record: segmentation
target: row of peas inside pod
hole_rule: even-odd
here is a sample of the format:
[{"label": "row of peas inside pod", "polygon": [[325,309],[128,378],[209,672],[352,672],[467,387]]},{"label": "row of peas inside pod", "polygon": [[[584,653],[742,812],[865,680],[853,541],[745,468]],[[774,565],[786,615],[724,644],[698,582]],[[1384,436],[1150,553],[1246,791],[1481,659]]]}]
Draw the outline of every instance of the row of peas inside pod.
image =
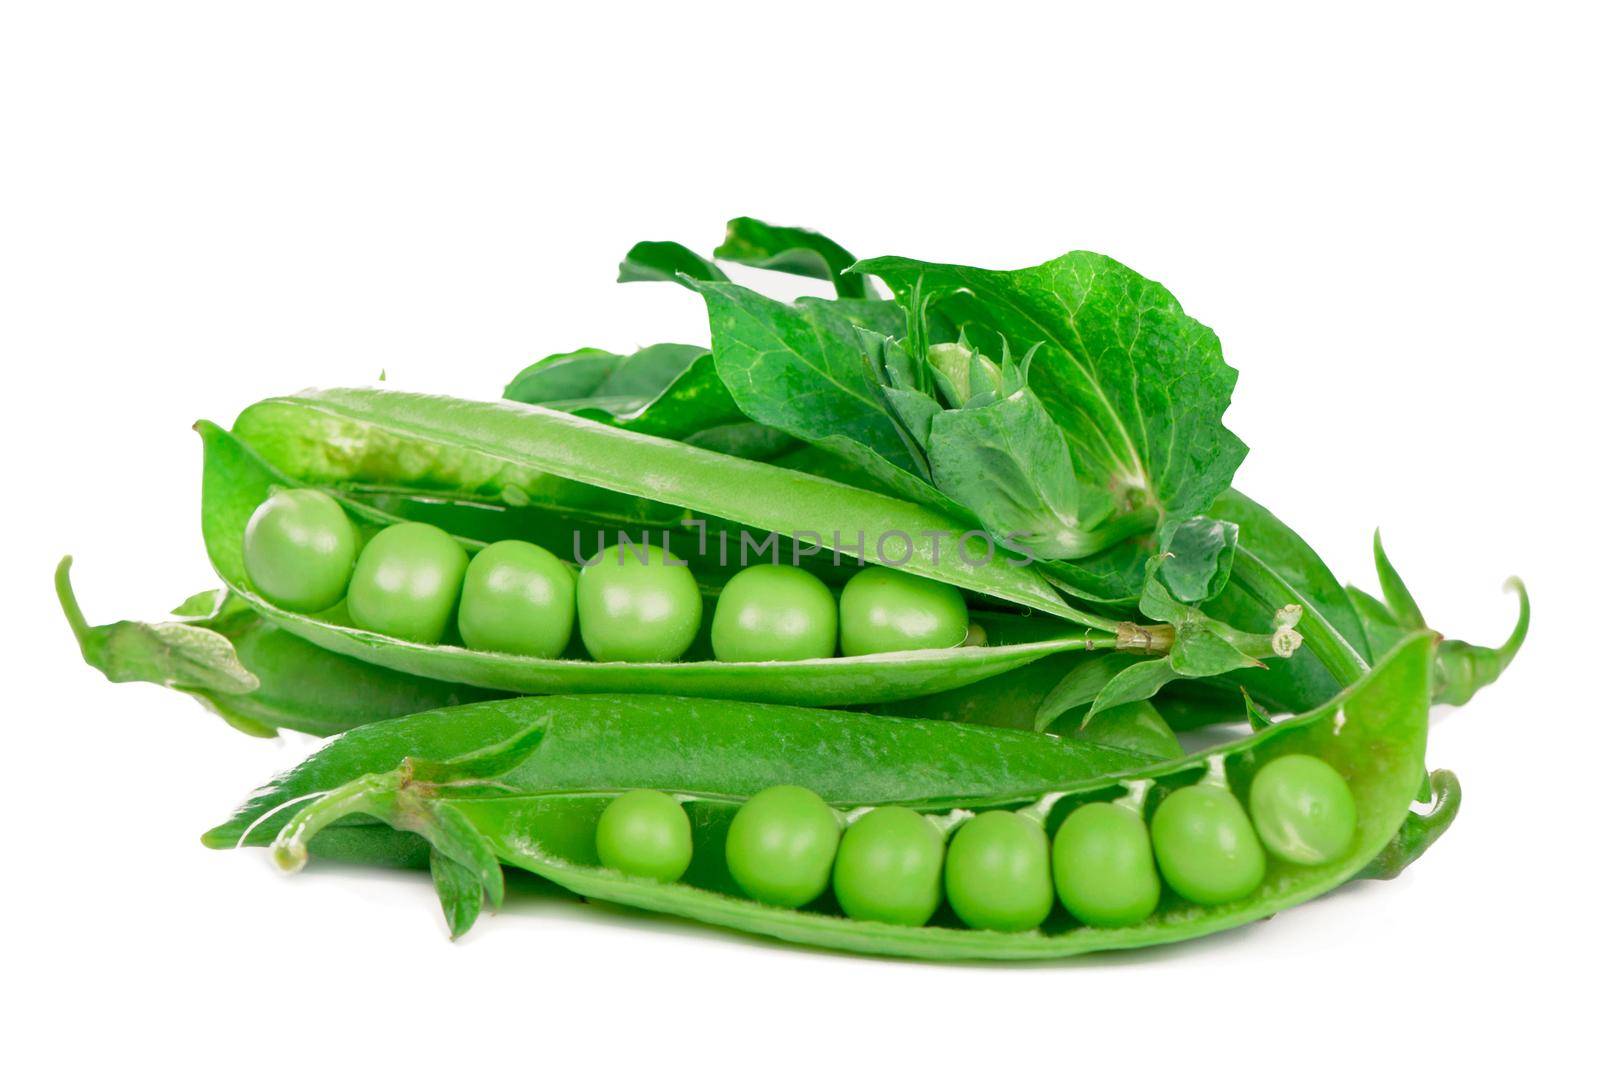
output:
[{"label": "row of peas inside pod", "polygon": [[[1009,932],[1037,929],[1059,902],[1077,922],[1100,928],[1140,924],[1156,910],[1165,887],[1196,905],[1219,906],[1251,895],[1266,875],[1267,856],[1291,865],[1316,865],[1342,859],[1355,841],[1357,815],[1350,786],[1330,764],[1309,754],[1287,754],[1268,762],[1253,775],[1245,804],[1231,791],[1221,759],[1212,759],[1205,779],[1169,792],[1146,818],[1148,782],[1133,782],[1120,800],[1082,803],[1065,815],[1050,838],[1045,828],[1056,796],[1020,810],[960,811],[934,816],[894,805],[840,813],[806,788],[786,784],[768,788],[743,803],[728,826],[724,861],[734,882],[754,901],[795,910],[813,904],[831,887],[839,909],[852,919],[912,926],[927,925],[946,900],[958,921],[970,928]],[[694,850],[691,819],[677,799],[659,791],[634,790],[613,800],[598,820],[595,843],[600,863],[625,875],[676,882],[689,870]]]},{"label": "row of peas inside pod", "polygon": [[[362,546],[360,532],[337,501],[318,489],[283,489],[264,500],[249,519],[243,542],[245,569],[262,597],[284,609],[310,615],[344,602],[354,626],[416,644],[440,644],[454,629],[470,649],[545,658],[562,656],[576,626],[588,655],[598,661],[653,662],[679,660],[696,640],[703,619],[701,591],[692,574],[659,546],[623,542],[604,550],[576,573],[548,550],[529,542],[509,539],[488,545],[470,558],[460,543],[436,526],[412,521],[388,525]],[[730,578],[717,599],[710,630],[714,658],[726,661],[789,661],[923,649],[942,649],[961,645],[969,633],[966,603],[955,588],[888,568],[865,568],[846,584],[838,600],[817,576],[792,566],[762,565],[748,567]]]}]

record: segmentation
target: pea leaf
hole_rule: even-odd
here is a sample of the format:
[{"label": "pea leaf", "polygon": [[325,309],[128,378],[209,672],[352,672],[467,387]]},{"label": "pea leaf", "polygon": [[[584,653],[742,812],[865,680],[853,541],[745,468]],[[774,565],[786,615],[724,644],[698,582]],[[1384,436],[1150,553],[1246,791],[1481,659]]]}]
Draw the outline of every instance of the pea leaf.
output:
[{"label": "pea leaf", "polygon": [[1138,657],[1124,653],[1109,653],[1087,657],[1075,665],[1047,695],[1036,710],[1034,722],[1035,731],[1044,731],[1063,714],[1073,709],[1092,704],[1111,680],[1142,660]]},{"label": "pea leaf", "polygon": [[528,366],[507,385],[503,398],[524,403],[550,404],[562,402],[609,401],[612,414],[635,410],[652,400],[707,351],[703,347],[668,343],[651,345],[627,356],[592,348],[551,355]]},{"label": "pea leaf", "polygon": [[831,281],[840,298],[875,298],[876,293],[863,275],[846,270],[856,263],[853,255],[826,236],[802,228],[774,226],[753,218],[739,217],[728,221],[725,241],[714,251],[715,258]]},{"label": "pea leaf", "polygon": [[979,350],[997,358],[1003,342],[1020,349],[1039,347],[1031,373],[1031,385],[1068,440],[1079,481],[1103,491],[1118,510],[1153,505],[1169,517],[1182,518],[1204,511],[1228,485],[1246,447],[1221,424],[1237,375],[1225,362],[1215,334],[1184,313],[1169,291],[1110,258],[1089,252],[1073,252],[1045,264],[1015,271],[993,271],[889,256],[863,261],[854,270],[881,276],[904,305],[918,292],[931,309],[964,331]]},{"label": "pea leaf", "polygon": [[718,374],[745,416],[841,456],[866,472],[878,485],[896,496],[951,512],[955,506],[928,481],[929,469],[917,444],[892,411],[867,366],[862,341],[855,326],[837,307],[804,299],[791,307],[731,282],[692,281],[687,284],[700,293],[707,307]]},{"label": "pea leaf", "polygon": [[630,431],[664,437],[750,459],[768,460],[795,445],[793,440],[780,431],[750,421],[738,407],[719,376],[712,355],[703,348],[678,344],[657,344],[625,356],[591,349],[551,356],[528,367],[505,388],[505,399],[548,407],[611,424]]},{"label": "pea leaf", "polygon": [[1228,583],[1234,554],[1238,546],[1239,527],[1234,523],[1205,516],[1196,516],[1180,521],[1167,521],[1160,531],[1158,549],[1165,555],[1157,574],[1176,600],[1196,604],[1215,598]]},{"label": "pea leaf", "polygon": [[1119,706],[1148,700],[1157,694],[1165,685],[1179,677],[1170,658],[1161,657],[1134,663],[1124,668],[1107,682],[1096,697],[1084,718],[1086,725],[1101,713]]},{"label": "pea leaf", "polygon": [[618,282],[643,281],[678,281],[683,275],[696,280],[726,281],[727,277],[715,264],[676,242],[645,241],[635,244],[625,256],[619,267]]}]

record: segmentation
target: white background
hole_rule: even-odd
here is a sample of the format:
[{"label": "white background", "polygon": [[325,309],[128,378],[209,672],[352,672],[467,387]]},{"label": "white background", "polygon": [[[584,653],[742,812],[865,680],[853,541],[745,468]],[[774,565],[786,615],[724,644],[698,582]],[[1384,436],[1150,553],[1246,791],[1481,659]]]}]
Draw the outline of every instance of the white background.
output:
[{"label": "white background", "polygon": [[[400,1072],[410,1079],[609,1080],[626,1073],[722,1080],[1067,1081],[1180,1074],[1188,1081],[1415,1079],[1459,1071],[1550,1073],[1589,1043],[1593,938],[1593,464],[1596,334],[1595,28],[1575,5],[1084,6],[932,5],[589,6],[16,4],[0,23],[0,285],[7,524],[3,776],[5,1057],[26,1083],[153,1069],[164,1082],[338,1081]],[[260,853],[211,854],[196,836],[310,743],[249,740],[159,688],[111,685],[81,665],[48,590],[53,561],[70,550],[91,620],[153,616],[212,581],[197,536],[198,416],[226,422],[250,400],[307,386],[371,382],[490,398],[523,363],[557,349],[705,339],[699,302],[680,289],[612,283],[617,258],[641,237],[711,247],[736,213],[824,229],[856,251],[1015,267],[1079,247],[1105,251],[1164,283],[1218,333],[1241,378],[1229,421],[1253,448],[1238,482],[1295,526],[1345,575],[1372,588],[1369,535],[1378,524],[1433,623],[1455,636],[1497,642],[1514,614],[1500,580],[1519,571],[1535,593],[1534,632],[1511,674],[1437,727],[1429,760],[1460,772],[1467,802],[1450,836],[1397,883],[1360,885],[1248,929],[1186,946],[1041,968],[937,967],[809,953],[604,909],[524,898],[452,946],[424,878],[322,868],[281,880]]]}]

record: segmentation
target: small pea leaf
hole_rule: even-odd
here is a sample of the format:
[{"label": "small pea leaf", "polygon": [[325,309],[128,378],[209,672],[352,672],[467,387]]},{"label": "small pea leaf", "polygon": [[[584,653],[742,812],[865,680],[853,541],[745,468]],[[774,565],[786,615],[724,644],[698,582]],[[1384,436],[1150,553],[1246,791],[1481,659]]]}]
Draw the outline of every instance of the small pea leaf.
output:
[{"label": "small pea leaf", "polygon": [[484,894],[483,886],[475,875],[466,867],[446,857],[435,848],[429,851],[430,872],[452,940],[458,938],[471,929],[481,912]]},{"label": "small pea leaf", "polygon": [[618,282],[647,281],[681,282],[683,275],[696,280],[727,281],[727,276],[715,264],[676,242],[644,241],[631,247],[619,266]]},{"label": "small pea leaf", "polygon": [[1253,731],[1260,731],[1272,726],[1273,722],[1271,716],[1259,707],[1247,691],[1242,691],[1246,712],[1246,721]]},{"label": "small pea leaf", "polygon": [[1103,686],[1084,718],[1086,724],[1102,712],[1120,705],[1147,700],[1159,692],[1163,686],[1179,677],[1169,658],[1163,657],[1134,663],[1122,669]]},{"label": "small pea leaf", "polygon": [[857,262],[852,254],[824,235],[800,228],[774,226],[754,218],[740,217],[728,221],[725,240],[714,252],[714,257],[755,267],[771,269],[831,281],[840,298],[874,298],[877,294],[863,275],[845,270]]},{"label": "small pea leaf", "polygon": [[1072,709],[1091,704],[1109,682],[1127,668],[1140,661],[1139,657],[1124,653],[1109,653],[1088,656],[1073,667],[1045,697],[1036,711],[1033,730],[1044,731],[1061,716]]},{"label": "small pea leaf", "polygon": [[740,455],[748,459],[768,459],[794,446],[795,441],[779,431],[751,422],[739,409],[719,376],[712,355],[703,348],[678,344],[657,344],[625,357],[591,349],[550,357],[528,367],[507,386],[503,397],[518,402],[536,404],[614,425],[622,429],[680,441],[703,448]]},{"label": "small pea leaf", "polygon": [[613,414],[635,409],[653,400],[707,351],[704,347],[667,343],[647,347],[626,356],[592,348],[551,355],[526,367],[505,387],[503,398],[524,403],[548,405],[605,401]]},{"label": "small pea leaf", "polygon": [[1074,733],[1079,738],[1105,746],[1134,751],[1156,760],[1165,760],[1182,757],[1185,752],[1183,747],[1162,715],[1149,701],[1136,701],[1106,709],[1083,721]]},{"label": "small pea leaf", "polygon": [[1237,524],[1200,515],[1179,521],[1169,521],[1162,526],[1157,549],[1166,556],[1158,568],[1158,576],[1176,600],[1197,605],[1213,599],[1222,592],[1230,577],[1233,559],[1238,543],[1239,530]]}]

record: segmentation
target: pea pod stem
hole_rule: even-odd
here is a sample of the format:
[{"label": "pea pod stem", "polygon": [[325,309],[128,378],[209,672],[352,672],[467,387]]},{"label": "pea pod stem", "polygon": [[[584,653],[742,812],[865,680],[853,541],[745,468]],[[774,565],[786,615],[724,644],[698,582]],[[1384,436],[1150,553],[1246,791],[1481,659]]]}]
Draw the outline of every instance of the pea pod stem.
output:
[{"label": "pea pod stem", "polygon": [[307,844],[318,832],[342,818],[357,814],[379,815],[381,808],[378,799],[400,790],[408,776],[402,768],[387,772],[370,774],[353,780],[338,788],[329,791],[303,807],[291,817],[273,841],[269,853],[276,867],[284,873],[296,873],[304,867],[308,858]]},{"label": "pea pod stem", "polygon": [[1147,798],[1154,783],[1153,779],[1141,778],[1125,781],[1123,794],[1112,801],[1113,805],[1123,808],[1142,819]]}]

